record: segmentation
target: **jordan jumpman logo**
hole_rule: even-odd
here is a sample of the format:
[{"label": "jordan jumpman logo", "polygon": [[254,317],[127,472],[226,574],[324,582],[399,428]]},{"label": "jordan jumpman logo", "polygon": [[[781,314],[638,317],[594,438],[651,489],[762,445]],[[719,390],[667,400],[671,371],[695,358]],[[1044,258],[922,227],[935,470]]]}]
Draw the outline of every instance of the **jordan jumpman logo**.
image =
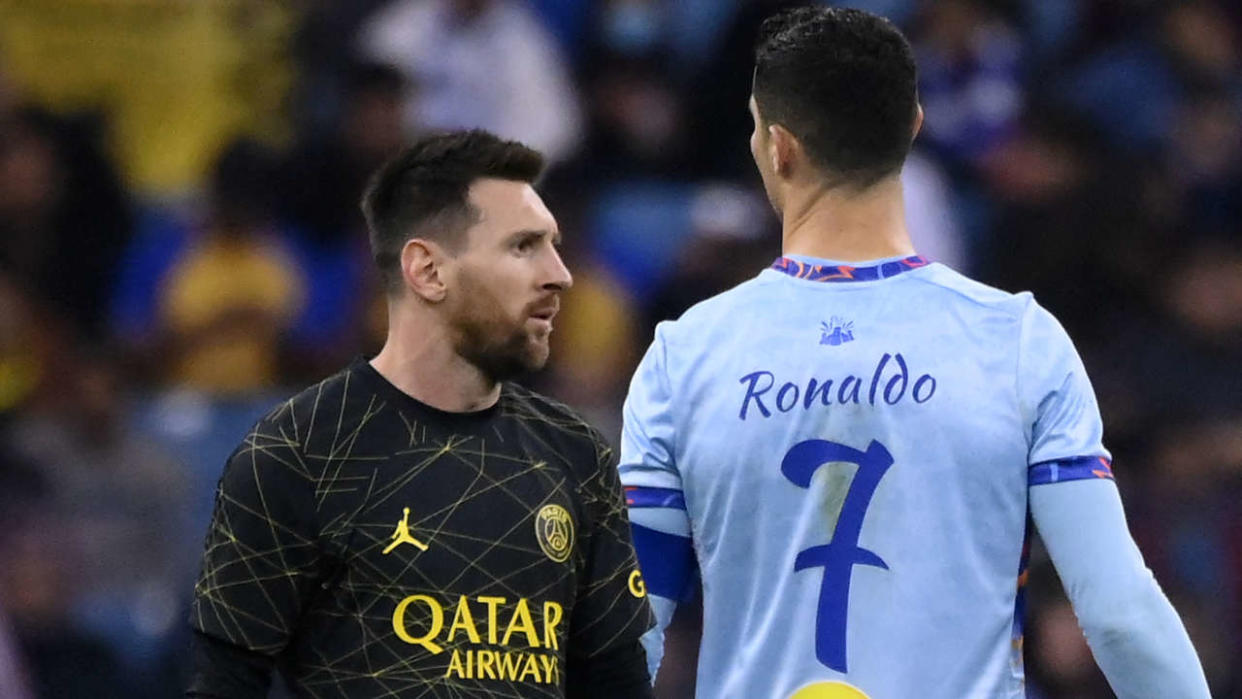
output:
[{"label": "jordan jumpman logo", "polygon": [[404,510],[403,519],[398,523],[392,537],[393,541],[383,550],[382,554],[387,555],[402,543],[406,543],[411,544],[423,551],[427,550],[428,546],[412,536],[409,531],[408,520],[410,510],[407,506]]}]

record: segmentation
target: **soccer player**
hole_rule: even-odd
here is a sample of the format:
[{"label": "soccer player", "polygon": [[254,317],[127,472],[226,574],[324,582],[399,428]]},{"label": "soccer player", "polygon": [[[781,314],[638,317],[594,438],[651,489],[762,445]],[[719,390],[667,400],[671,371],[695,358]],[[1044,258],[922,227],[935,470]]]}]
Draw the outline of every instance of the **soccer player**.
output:
[{"label": "soccer player", "polygon": [[[697,690],[701,697],[758,699],[1023,697],[1021,584],[1029,513],[1046,543],[1097,661],[1121,697],[1207,697],[1205,677],[1182,624],[1142,560],[1127,530],[1093,392],[1078,356],[1061,326],[1026,293],[1013,295],[984,286],[915,254],[905,228],[899,171],[921,122],[911,47],[891,24],[865,12],[819,7],[794,10],[768,19],[761,32],[753,80],[751,149],[771,202],[782,220],[783,256],[760,275],[660,326],[634,378],[625,406],[621,466],[641,565],[662,630],[698,567],[704,608]],[[658,630],[647,639],[653,669],[662,652]]]},{"label": "soccer player", "polygon": [[530,184],[543,168],[540,153],[480,131],[426,137],[381,168],[363,200],[375,259],[387,287],[389,331],[383,350],[289,399],[260,421],[230,457],[221,480],[191,613],[197,641],[190,697],[264,698],[275,666],[298,697],[650,697],[652,692],[640,637],[653,623],[632,545],[614,456],[602,436],[566,407],[504,380],[545,364],[553,317],[572,278],[557,253],[558,225]]}]

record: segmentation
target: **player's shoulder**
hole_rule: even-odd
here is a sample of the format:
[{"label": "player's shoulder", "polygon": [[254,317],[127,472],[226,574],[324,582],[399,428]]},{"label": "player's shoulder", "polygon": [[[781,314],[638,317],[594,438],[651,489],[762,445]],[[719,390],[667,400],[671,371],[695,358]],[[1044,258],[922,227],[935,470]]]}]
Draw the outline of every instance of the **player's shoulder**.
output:
[{"label": "player's shoulder", "polygon": [[545,449],[540,456],[550,465],[557,466],[577,484],[594,483],[609,469],[605,465],[612,459],[613,449],[608,439],[576,410],[555,399],[514,383],[506,383],[501,396],[502,416],[508,420],[517,420],[524,423],[524,430],[534,433]]},{"label": "player's shoulder", "polygon": [[589,446],[593,449],[607,447],[607,439],[579,412],[565,403],[516,383],[506,383],[501,395],[503,412],[508,416],[529,421],[544,426],[550,431]]},{"label": "player's shoulder", "polygon": [[291,451],[306,453],[316,435],[324,432],[321,428],[329,419],[336,427],[344,417],[367,412],[355,409],[363,389],[358,384],[358,377],[351,367],[347,367],[319,381],[306,387],[276,404],[255,422],[235,453],[256,452],[282,460]]},{"label": "player's shoulder", "polygon": [[[1002,290],[971,278],[939,263],[934,263],[890,281],[908,287],[924,304],[931,296],[940,296],[934,301],[937,307],[967,307],[980,312],[1007,316],[1016,320],[1032,312],[1045,312],[1035,301],[1031,293],[1026,291],[1015,293]],[[746,313],[769,314],[783,299],[770,277],[759,275],[728,290],[695,304],[675,320],[660,323],[658,334],[667,342],[676,342],[680,338],[699,338],[706,331],[721,326],[720,322]]]},{"label": "player's shoulder", "polygon": [[978,309],[1007,315],[1017,319],[1030,312],[1033,307],[1038,307],[1029,291],[1011,292],[1000,289],[971,278],[943,264],[933,263],[923,270],[924,273],[908,275],[908,282],[924,285],[920,292],[925,295],[929,291],[927,287],[931,287],[933,293],[942,294],[948,302],[977,307]]},{"label": "player's shoulder", "polygon": [[686,310],[676,319],[659,322],[656,333],[667,341],[675,341],[680,338],[699,338],[706,331],[720,327],[722,320],[737,317],[739,313],[762,312],[769,306],[764,297],[764,286],[759,276],[745,281],[725,291],[698,302]]},{"label": "player's shoulder", "polygon": [[[1067,333],[1054,314],[1042,306],[1030,291],[1011,292],[1004,291],[970,278],[943,265],[935,265],[930,274],[915,278],[914,281],[935,287],[959,304],[966,304],[977,309],[976,319],[992,320],[999,317],[1006,321],[1003,325],[1011,337],[1016,336],[1020,345],[1030,351],[1041,351],[1042,347],[1069,346],[1070,342]],[[940,301],[937,306],[944,307],[949,304]]]},{"label": "player's shoulder", "polygon": [[351,368],[347,367],[313,384],[306,386],[276,405],[258,421],[260,425],[304,426],[310,423],[321,408],[333,402],[349,401],[352,383],[355,389],[357,378]]}]

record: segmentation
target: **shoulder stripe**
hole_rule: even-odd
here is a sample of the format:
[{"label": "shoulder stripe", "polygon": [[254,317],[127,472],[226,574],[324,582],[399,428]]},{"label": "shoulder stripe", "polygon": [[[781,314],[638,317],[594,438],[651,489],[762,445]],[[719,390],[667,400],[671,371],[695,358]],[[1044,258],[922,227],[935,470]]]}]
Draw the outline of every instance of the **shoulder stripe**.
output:
[{"label": "shoulder stripe", "polygon": [[638,508],[669,508],[686,510],[684,495],[682,491],[674,489],[638,486],[626,486],[625,493],[627,506]]},{"label": "shoulder stripe", "polygon": [[1028,472],[1028,482],[1030,486],[1096,478],[1114,480],[1111,463],[1107,458],[1096,456],[1084,456],[1050,461],[1032,465]]}]

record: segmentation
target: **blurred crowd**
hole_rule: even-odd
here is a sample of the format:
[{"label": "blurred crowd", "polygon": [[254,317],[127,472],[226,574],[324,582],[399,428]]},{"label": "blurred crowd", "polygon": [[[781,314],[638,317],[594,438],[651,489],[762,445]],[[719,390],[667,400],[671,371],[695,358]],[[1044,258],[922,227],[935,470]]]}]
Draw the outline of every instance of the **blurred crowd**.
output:
[{"label": "blurred crowd", "polygon": [[[196,3],[0,0],[0,697],[175,697],[186,669],[186,613],[219,469],[252,422],[279,399],[382,343],[385,313],[357,203],[369,173],[413,135],[436,128],[481,126],[541,148],[553,163],[541,187],[565,234],[565,256],[577,280],[558,322],[552,363],[530,382],[579,408],[615,439],[628,378],[658,322],[755,274],[779,254],[779,226],[758,186],[748,150],[751,47],[759,20],[790,2],[772,0],[206,0]],[[926,122],[904,174],[910,227],[919,252],[1002,289],[1030,291],[1067,326],[1094,380],[1132,529],[1155,574],[1184,617],[1217,697],[1242,696],[1242,10],[1225,0],[868,0],[838,3],[882,13],[904,29],[916,47]],[[1036,546],[1028,589],[1027,672],[1031,697],[1109,697],[1049,563]],[[674,627],[659,689],[665,699],[692,696],[695,612],[690,606]]]}]

